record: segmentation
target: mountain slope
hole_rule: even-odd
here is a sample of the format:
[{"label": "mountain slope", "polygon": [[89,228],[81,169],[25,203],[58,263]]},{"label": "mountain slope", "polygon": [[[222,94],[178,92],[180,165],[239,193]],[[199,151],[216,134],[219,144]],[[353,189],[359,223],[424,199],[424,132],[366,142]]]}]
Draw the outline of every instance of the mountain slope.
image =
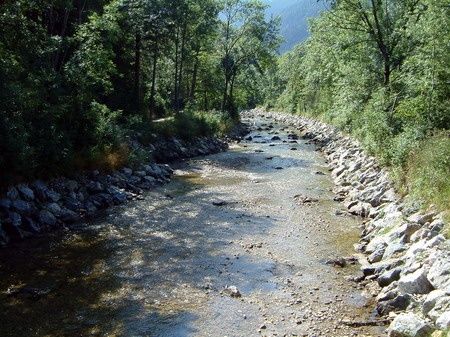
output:
[{"label": "mountain slope", "polygon": [[281,34],[285,40],[280,48],[280,52],[283,53],[291,49],[297,44],[305,40],[309,36],[308,25],[308,19],[316,16],[326,8],[323,1],[309,0],[264,0],[270,7],[267,14],[280,16],[282,20],[281,27]]}]

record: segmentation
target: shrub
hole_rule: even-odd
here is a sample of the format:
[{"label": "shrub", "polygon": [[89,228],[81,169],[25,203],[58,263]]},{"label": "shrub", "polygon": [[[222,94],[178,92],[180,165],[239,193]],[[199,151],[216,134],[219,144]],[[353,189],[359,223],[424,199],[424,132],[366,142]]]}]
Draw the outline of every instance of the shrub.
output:
[{"label": "shrub", "polygon": [[410,155],[407,164],[407,179],[408,189],[413,196],[425,203],[431,203],[436,205],[439,209],[446,210],[450,209],[450,133],[447,131],[442,131],[421,142]]}]

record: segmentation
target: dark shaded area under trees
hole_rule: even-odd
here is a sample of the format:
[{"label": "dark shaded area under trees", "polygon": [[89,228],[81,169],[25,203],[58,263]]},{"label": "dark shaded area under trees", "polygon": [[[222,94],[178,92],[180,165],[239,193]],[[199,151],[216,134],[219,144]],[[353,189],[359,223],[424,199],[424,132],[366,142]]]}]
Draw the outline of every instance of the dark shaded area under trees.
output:
[{"label": "dark shaded area under trees", "polygon": [[[128,160],[127,137],[139,135],[146,141],[161,128],[151,121],[157,118],[172,116],[173,123],[163,129],[175,134],[188,123],[195,126],[187,136],[196,137],[198,132],[205,133],[217,132],[236,118],[238,109],[254,106],[261,98],[253,89],[268,65],[273,62],[279,44],[278,21],[265,18],[265,6],[258,0],[54,0],[47,1],[12,0],[0,3],[0,178],[3,184],[30,178],[55,175],[93,167],[117,165]],[[120,158],[108,164],[107,157]],[[197,111],[221,111],[214,113],[197,113]]]}]

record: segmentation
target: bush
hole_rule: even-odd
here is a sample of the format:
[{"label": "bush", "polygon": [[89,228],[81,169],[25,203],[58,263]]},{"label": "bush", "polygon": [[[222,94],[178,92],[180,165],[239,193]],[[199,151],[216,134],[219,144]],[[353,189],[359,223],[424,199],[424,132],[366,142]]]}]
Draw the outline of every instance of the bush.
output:
[{"label": "bush", "polygon": [[413,196],[425,203],[435,204],[439,209],[446,210],[450,210],[450,133],[446,131],[444,132],[439,132],[427,139],[421,142],[410,155],[408,161],[406,178],[408,189]]},{"label": "bush", "polygon": [[157,135],[160,135],[167,138],[176,136],[186,140],[189,140],[197,137],[214,135],[221,136],[227,133],[231,129],[235,122],[226,114],[213,111],[214,112],[200,112],[184,111],[186,112],[181,112],[170,118],[167,118],[161,121],[153,122],[150,129]]}]

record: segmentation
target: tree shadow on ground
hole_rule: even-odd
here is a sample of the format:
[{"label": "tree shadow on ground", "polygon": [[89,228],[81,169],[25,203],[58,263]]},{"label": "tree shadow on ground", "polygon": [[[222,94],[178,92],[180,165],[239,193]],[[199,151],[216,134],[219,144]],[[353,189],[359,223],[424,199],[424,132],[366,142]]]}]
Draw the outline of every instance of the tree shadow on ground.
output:
[{"label": "tree shadow on ground", "polygon": [[0,252],[0,319],[2,327],[2,336],[131,336],[195,336],[196,306],[202,306],[206,286],[217,293],[228,284],[237,285],[244,292],[250,293],[255,289],[261,289],[270,277],[270,270],[275,268],[269,260],[257,260],[243,255],[238,259],[228,256],[224,247],[255,232],[264,232],[273,225],[272,220],[265,217],[255,217],[234,206],[216,207],[210,201],[230,197],[225,195],[183,186],[187,192],[170,200],[164,195],[179,188],[178,184],[192,184],[177,182],[159,192],[150,193],[146,201],[136,202],[116,208],[102,219],[74,232],[45,237]]}]

